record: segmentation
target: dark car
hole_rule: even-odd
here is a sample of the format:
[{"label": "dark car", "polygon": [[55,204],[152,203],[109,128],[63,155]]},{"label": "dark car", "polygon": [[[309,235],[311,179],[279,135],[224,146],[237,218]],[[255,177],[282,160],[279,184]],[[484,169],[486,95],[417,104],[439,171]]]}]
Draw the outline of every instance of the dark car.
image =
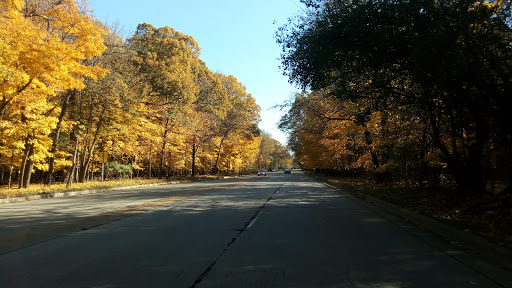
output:
[{"label": "dark car", "polygon": [[285,174],[291,174],[291,169],[285,168],[284,171]]},{"label": "dark car", "polygon": [[267,174],[265,170],[263,169],[259,171],[258,172],[258,176],[264,176],[262,175],[267,176]]}]

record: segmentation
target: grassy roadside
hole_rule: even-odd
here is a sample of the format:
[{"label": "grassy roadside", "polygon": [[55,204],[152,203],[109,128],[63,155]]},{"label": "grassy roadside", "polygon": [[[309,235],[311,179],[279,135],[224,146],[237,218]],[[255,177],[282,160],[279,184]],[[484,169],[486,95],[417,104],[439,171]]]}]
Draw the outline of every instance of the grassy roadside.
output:
[{"label": "grassy roadside", "polygon": [[49,194],[65,192],[87,190],[95,190],[115,188],[117,187],[134,186],[148,184],[154,184],[170,182],[171,181],[184,180],[191,179],[184,177],[165,179],[132,179],[114,180],[102,182],[97,182],[75,183],[70,187],[66,187],[66,184],[60,183],[56,183],[50,186],[39,184],[31,184],[29,188],[23,189],[19,189],[18,187],[14,187],[9,190],[7,186],[0,186],[0,199],[17,197],[30,196],[44,194]]},{"label": "grassy roadside", "polygon": [[512,212],[509,207],[503,205],[501,199],[494,197],[464,198],[459,195],[453,190],[446,188],[399,186],[395,185],[384,185],[358,178],[351,178],[328,176],[315,176],[349,192],[360,192],[407,209],[412,211],[458,227],[466,231],[480,236],[503,247],[512,248]]},{"label": "grassy roadside", "polygon": [[186,176],[178,176],[160,179],[156,178],[148,179],[143,178],[133,179],[126,179],[112,180],[101,182],[94,181],[83,183],[74,183],[69,187],[62,183],[56,183],[50,186],[39,184],[31,184],[29,188],[24,189],[20,189],[16,186],[12,187],[8,189],[7,185],[0,185],[0,199],[38,195],[87,190],[97,190],[140,185],[166,183],[176,181],[188,181],[197,180],[214,179],[225,176],[233,176],[231,175],[219,175],[215,176],[209,175],[201,175],[196,177]]}]

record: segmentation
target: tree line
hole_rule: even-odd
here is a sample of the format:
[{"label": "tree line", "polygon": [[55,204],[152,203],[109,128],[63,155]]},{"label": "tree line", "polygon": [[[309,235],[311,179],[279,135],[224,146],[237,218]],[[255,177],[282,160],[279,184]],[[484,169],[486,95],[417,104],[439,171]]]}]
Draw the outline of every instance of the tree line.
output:
[{"label": "tree line", "polygon": [[305,168],[322,170],[335,173],[366,175],[382,182],[435,186],[444,185],[453,186],[463,195],[508,195],[510,207],[512,164],[512,121],[507,105],[512,94],[512,43],[510,1],[450,0],[345,0],[341,1],[303,0],[306,10],[276,32],[276,40],[282,47],[282,69],[291,81],[305,89],[285,105],[287,113],[281,120],[280,127],[291,134],[290,146],[297,158]]},{"label": "tree line", "polygon": [[169,27],[158,28],[146,23],[140,24],[130,39],[125,39],[112,27],[95,20],[86,4],[76,0],[0,0],[0,129],[0,182],[17,183],[20,188],[28,188],[34,175],[45,184],[50,185],[57,180],[68,183],[89,181],[98,169],[98,151],[109,153],[109,161],[128,166],[128,174],[149,177],[166,177],[178,174],[192,175],[268,167],[291,157],[288,153],[280,154],[283,145],[258,129],[260,107],[242,84],[234,76],[211,72],[200,58],[200,48],[194,39]]}]

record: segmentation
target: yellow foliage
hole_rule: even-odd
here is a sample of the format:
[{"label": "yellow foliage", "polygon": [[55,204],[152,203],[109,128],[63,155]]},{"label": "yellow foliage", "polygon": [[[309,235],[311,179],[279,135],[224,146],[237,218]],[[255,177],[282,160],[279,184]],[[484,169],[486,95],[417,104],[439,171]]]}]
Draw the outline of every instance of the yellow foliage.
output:
[{"label": "yellow foliage", "polygon": [[[54,159],[54,170],[61,170],[71,167],[76,144],[80,162],[80,174],[98,170],[96,150],[109,152],[114,160],[128,160],[135,169],[153,168],[162,164],[174,170],[190,169],[192,161],[192,147],[196,148],[196,166],[205,169],[219,156],[219,169],[248,168],[255,165],[260,148],[261,139],[255,137],[260,109],[255,100],[235,77],[212,73],[199,58],[200,49],[194,39],[169,27],[156,28],[149,24],[141,24],[133,37],[126,42],[114,33],[109,33],[88,14],[85,2],[70,0],[55,1],[47,0],[0,0],[0,145],[0,164],[9,168],[23,165],[22,159],[33,160],[35,169],[48,170],[49,157]],[[61,138],[54,143],[53,135],[59,128]],[[92,158],[91,164],[85,164],[90,154]]]},{"label": "yellow foliage", "polygon": [[[26,144],[34,144],[33,160],[36,168],[46,169],[45,159],[51,155],[48,149],[52,146],[52,140],[49,136],[56,126],[59,108],[53,109],[56,104],[52,96],[70,89],[84,89],[84,78],[96,79],[104,75],[107,71],[98,66],[88,66],[84,60],[101,54],[105,48],[102,36],[107,32],[94,23],[93,19],[81,10],[85,7],[79,5],[73,0],[65,0],[57,2],[45,1],[32,1],[6,0],[0,2],[0,84],[0,130],[3,144],[0,148],[0,158],[9,160],[11,165],[19,163],[19,159]],[[69,129],[70,124],[66,123],[63,129]],[[48,5],[36,5],[43,2]]]}]

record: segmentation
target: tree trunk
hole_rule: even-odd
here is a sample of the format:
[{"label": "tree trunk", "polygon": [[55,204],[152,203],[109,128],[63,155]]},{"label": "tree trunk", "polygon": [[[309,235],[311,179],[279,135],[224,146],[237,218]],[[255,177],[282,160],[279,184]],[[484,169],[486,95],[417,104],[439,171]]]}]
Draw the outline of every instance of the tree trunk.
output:
[{"label": "tree trunk", "polygon": [[218,151],[215,163],[213,174],[218,174],[219,170],[218,166],[221,150],[224,140],[227,136],[228,135],[223,135],[223,138],[222,136]]},{"label": "tree trunk", "polygon": [[473,144],[468,149],[468,153],[467,160],[465,161],[457,159],[460,164],[453,169],[451,169],[456,175],[457,184],[462,195],[481,195],[485,193],[485,177],[484,172],[485,168],[483,163],[484,159],[485,136],[480,135],[486,131],[476,131],[475,140]]},{"label": "tree trunk", "polygon": [[28,144],[29,139],[27,136],[25,147],[24,156],[21,164],[20,171],[20,175],[18,180],[18,186],[20,189],[23,188],[28,188],[30,184],[30,180],[33,166],[33,144]]},{"label": "tree trunk", "polygon": [[75,179],[75,170],[77,166],[78,158],[78,147],[79,145],[78,136],[75,141],[75,148],[73,156],[72,165],[70,169],[69,174],[67,178],[66,187],[70,187],[72,185],[73,179],[74,177]]},{"label": "tree trunk", "polygon": [[73,178],[75,182],[77,182],[79,178],[80,168],[80,164],[79,166],[80,161],[80,157],[79,148],[77,148],[77,158],[75,163],[74,178]]},{"label": "tree trunk", "polygon": [[26,162],[27,164],[28,154],[28,147],[26,146],[24,150],[23,158],[19,170],[20,172],[18,176],[18,187],[19,189],[23,188],[23,182],[25,170]]},{"label": "tree trunk", "polygon": [[57,150],[57,147],[60,136],[60,134],[62,127],[62,123],[68,107],[70,102],[71,97],[76,91],[70,91],[66,93],[66,94],[58,120],[58,121],[52,141],[52,146],[49,152],[53,155],[49,159],[49,165],[46,179],[45,180],[45,184],[49,186],[53,185],[54,177],[54,167],[55,157],[54,155]]},{"label": "tree trunk", "polygon": [[196,151],[196,137],[194,136],[192,144],[192,177],[195,177],[196,175]]},{"label": "tree trunk", "polygon": [[8,184],[8,190],[10,190],[12,185],[12,176],[14,168],[13,164],[14,160],[14,152],[11,152],[11,156],[9,166]]},{"label": "tree trunk", "polygon": [[151,155],[152,151],[151,151],[152,149],[151,144],[150,142],[149,153],[149,164],[148,179],[151,179],[152,169],[152,159]]},{"label": "tree trunk", "polygon": [[169,119],[166,119],[165,121],[163,138],[161,151],[160,153],[160,157],[159,178],[161,179],[163,177],[165,160],[165,155],[166,139],[168,132],[168,127]]},{"label": "tree trunk", "polygon": [[[378,155],[373,151],[370,149],[370,153],[373,165],[377,168],[381,167],[380,166]],[[367,130],[364,131],[364,137],[365,143],[368,147],[372,147],[371,146],[373,142],[371,138],[371,133]]]},{"label": "tree trunk", "polygon": [[[389,129],[385,129],[384,127],[385,127],[388,121],[388,114],[385,112],[381,112],[381,119],[380,123],[381,135],[382,139],[388,139]],[[389,148],[385,147],[381,147],[382,152],[381,157],[380,165],[384,165],[387,164],[389,156],[388,153]]]},{"label": "tree trunk", "polygon": [[8,183],[8,190],[11,190],[12,181],[13,167],[14,166],[10,166],[9,172]]},{"label": "tree trunk", "polygon": [[83,165],[81,165],[79,175],[79,179],[77,180],[81,183],[84,182],[87,175],[89,165],[92,158],[101,128],[103,121],[103,116],[106,109],[104,105],[100,114],[94,138],[92,143],[88,154],[84,159]]},{"label": "tree trunk", "polygon": [[434,117],[433,111],[429,111],[428,115],[429,115],[431,134],[434,145],[436,147],[441,151],[443,159],[447,164],[447,169],[454,178],[460,194],[463,195],[472,195],[481,194],[485,192],[483,168],[482,161],[487,132],[486,128],[477,123],[477,129],[475,137],[475,141],[469,148],[467,160],[461,153],[452,153],[441,140],[442,138],[439,120]]},{"label": "tree trunk", "polygon": [[33,157],[34,153],[34,148],[32,144],[31,147],[30,152],[27,164],[25,168],[26,169],[24,174],[25,176],[24,182],[23,185],[24,188],[29,188],[30,184],[34,161]]}]

